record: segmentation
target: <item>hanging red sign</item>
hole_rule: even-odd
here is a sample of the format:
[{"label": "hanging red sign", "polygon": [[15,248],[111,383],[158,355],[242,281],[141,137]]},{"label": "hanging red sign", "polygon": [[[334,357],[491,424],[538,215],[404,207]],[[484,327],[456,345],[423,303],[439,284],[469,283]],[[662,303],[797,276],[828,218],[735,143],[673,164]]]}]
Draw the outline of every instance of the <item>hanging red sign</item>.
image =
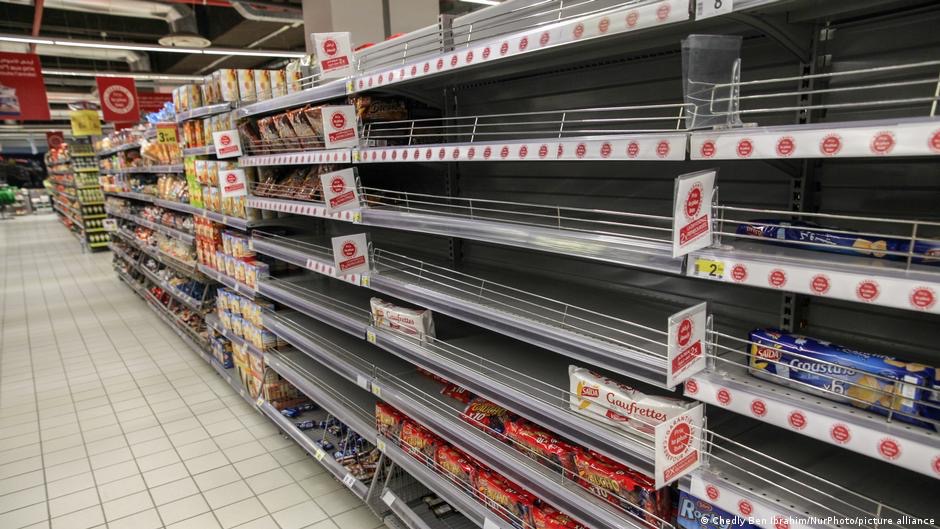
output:
[{"label": "hanging red sign", "polygon": [[63,145],[64,141],[64,133],[61,131],[50,131],[46,133],[47,147],[48,145],[49,150],[53,150],[57,149]]},{"label": "hanging red sign", "polygon": [[50,114],[39,57],[34,54],[10,53],[0,53],[0,118],[5,119],[46,121],[50,120]]},{"label": "hanging red sign", "polygon": [[145,114],[161,111],[165,103],[172,101],[172,93],[149,92],[139,91],[137,93],[139,101],[139,105],[141,114]]},{"label": "hanging red sign", "polygon": [[131,122],[138,122],[140,118],[140,107],[134,79],[130,78],[123,78],[97,77],[96,80],[102,112],[105,121],[126,123]]}]

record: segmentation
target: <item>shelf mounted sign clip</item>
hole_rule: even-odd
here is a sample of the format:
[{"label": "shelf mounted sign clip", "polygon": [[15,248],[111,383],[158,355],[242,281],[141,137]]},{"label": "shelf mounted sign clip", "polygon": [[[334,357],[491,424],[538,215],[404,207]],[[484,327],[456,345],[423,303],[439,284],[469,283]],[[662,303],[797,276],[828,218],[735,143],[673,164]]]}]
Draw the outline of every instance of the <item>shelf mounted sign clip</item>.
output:
[{"label": "shelf mounted sign clip", "polygon": [[699,404],[680,415],[657,425],[654,432],[655,464],[655,488],[659,489],[671,483],[700,466],[703,460],[702,445],[702,439],[704,432],[704,404]]},{"label": "shelf mounted sign clip", "polygon": [[672,237],[673,257],[681,257],[695,250],[701,249],[713,245],[713,218],[712,210],[717,170],[706,170],[677,176],[674,187],[673,222]]},{"label": "shelf mounted sign clip", "polygon": [[335,267],[337,275],[369,273],[371,264],[369,242],[368,237],[366,233],[357,234],[335,237],[331,239]]},{"label": "shelf mounted sign clip", "polygon": [[702,370],[706,367],[706,334],[708,325],[707,304],[703,302],[671,315],[668,319],[667,356],[667,387],[672,388]]},{"label": "shelf mounted sign clip", "polygon": [[316,50],[317,64],[320,71],[320,77],[324,79],[331,79],[348,77],[355,73],[355,67],[353,63],[353,55],[351,43],[351,34],[347,32],[332,32],[328,33],[310,33]]},{"label": "shelf mounted sign clip", "polygon": [[213,138],[215,149],[216,157],[220,159],[227,158],[238,157],[243,154],[238,130],[232,130],[222,131],[213,133]]},{"label": "shelf mounted sign clip", "polygon": [[359,141],[356,110],[354,105],[339,105],[322,107],[324,141],[326,149],[332,149],[358,147]]},{"label": "shelf mounted sign clip", "polygon": [[322,174],[320,178],[327,212],[330,213],[361,208],[358,176],[355,168],[348,168],[343,170]]}]

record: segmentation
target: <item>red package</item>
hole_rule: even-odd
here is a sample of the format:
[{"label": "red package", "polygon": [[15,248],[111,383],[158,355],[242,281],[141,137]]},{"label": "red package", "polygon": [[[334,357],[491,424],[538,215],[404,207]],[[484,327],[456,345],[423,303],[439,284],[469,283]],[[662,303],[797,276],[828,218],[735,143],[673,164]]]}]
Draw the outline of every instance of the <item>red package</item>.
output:
[{"label": "red package", "polygon": [[506,427],[506,437],[513,442],[514,447],[537,461],[571,477],[577,476],[578,470],[574,462],[574,457],[579,449],[575,446],[559,439],[539,426],[520,418],[510,421]]},{"label": "red package", "polygon": [[437,448],[435,455],[435,460],[440,467],[456,481],[459,483],[465,484],[471,488],[475,488],[475,484],[477,471],[477,466],[472,459],[453,447],[442,445]]},{"label": "red package", "polygon": [[445,384],[449,384],[450,382],[443,378],[423,368],[419,367],[416,369],[419,373],[438,382]]},{"label": "red package", "polygon": [[517,527],[533,527],[532,515],[536,500],[534,496],[508,481],[497,473],[487,470],[480,470],[477,475],[476,488],[489,508]]},{"label": "red package", "polygon": [[420,461],[430,466],[434,461],[435,454],[438,447],[444,444],[437,436],[418,424],[405,420],[401,428],[400,437],[400,441],[403,449]]},{"label": "red package", "polygon": [[401,431],[402,425],[406,418],[406,416],[393,407],[382,402],[377,402],[375,414],[376,416],[376,427],[378,433],[392,439],[398,439]]},{"label": "red package", "polygon": [[535,529],[588,529],[573,519],[569,516],[543,503],[542,505],[533,509],[533,521]]},{"label": "red package", "polygon": [[465,409],[462,415],[462,419],[491,435],[503,439],[505,438],[506,425],[511,419],[510,413],[503,408],[491,402],[481,398],[474,398]]},{"label": "red package", "polygon": [[656,490],[652,479],[602,455],[592,451],[579,450],[574,459],[578,472],[580,484],[594,494],[623,509],[644,519],[651,524],[658,525],[661,519],[668,519],[671,504],[670,491],[668,487]]},{"label": "red package", "polygon": [[449,383],[442,389],[441,394],[455,399],[465,404],[469,403],[473,396],[468,390],[452,383]]}]

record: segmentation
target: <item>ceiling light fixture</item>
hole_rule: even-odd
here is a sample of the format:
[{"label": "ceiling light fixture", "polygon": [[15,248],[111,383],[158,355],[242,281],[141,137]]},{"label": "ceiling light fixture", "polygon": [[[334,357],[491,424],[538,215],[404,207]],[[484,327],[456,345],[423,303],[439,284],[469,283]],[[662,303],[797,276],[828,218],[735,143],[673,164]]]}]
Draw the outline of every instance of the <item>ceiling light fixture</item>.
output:
[{"label": "ceiling light fixture", "polygon": [[495,0],[461,0],[462,2],[469,3],[480,4],[490,6],[498,5],[502,2]]},{"label": "ceiling light fixture", "polygon": [[54,76],[85,77],[127,77],[140,80],[171,81],[179,81],[184,82],[204,80],[204,76],[177,75],[175,74],[155,74],[135,72],[108,72],[85,70],[44,69],[41,70],[43,75]]},{"label": "ceiling light fixture", "polygon": [[166,47],[142,43],[134,43],[93,41],[73,39],[54,39],[4,34],[0,34],[0,41],[56,46],[66,46],[70,47],[143,51],[156,52],[240,56],[274,58],[302,58],[306,53],[290,51],[218,48],[210,48],[200,49],[194,48]]}]

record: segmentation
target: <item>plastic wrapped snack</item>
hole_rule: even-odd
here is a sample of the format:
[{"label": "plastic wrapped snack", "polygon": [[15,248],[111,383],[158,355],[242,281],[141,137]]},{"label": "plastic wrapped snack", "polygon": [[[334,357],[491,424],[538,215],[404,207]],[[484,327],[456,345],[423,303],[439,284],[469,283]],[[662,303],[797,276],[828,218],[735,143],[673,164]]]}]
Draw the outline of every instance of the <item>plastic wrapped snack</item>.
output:
[{"label": "plastic wrapped snack", "polygon": [[748,523],[745,518],[737,517],[703,500],[689,494],[684,491],[680,491],[677,516],[676,520],[678,529],[759,529],[759,527]]},{"label": "plastic wrapped snack", "polygon": [[377,402],[375,411],[376,417],[376,428],[378,433],[392,439],[399,439],[402,426],[406,419],[404,415],[393,407],[383,402]]},{"label": "plastic wrapped snack", "polygon": [[490,508],[517,528],[532,527],[532,513],[536,503],[536,498],[526,491],[494,472],[487,470],[482,470],[477,474],[476,489],[484,499],[487,504],[493,504],[499,507]]},{"label": "plastic wrapped snack", "polygon": [[430,337],[434,338],[435,332],[432,312],[426,309],[415,309],[398,306],[378,298],[370,298],[370,305],[375,324],[381,327],[393,330],[416,338],[423,341]]},{"label": "plastic wrapped snack", "polygon": [[[907,254],[911,249],[910,241],[898,238],[878,237],[862,234],[843,233],[847,231],[806,222],[791,222],[775,220],[755,220],[748,223],[738,224],[737,234],[768,239],[779,244],[793,244],[805,249],[894,260],[907,260]],[[940,266],[940,244],[918,241],[914,241],[912,263],[928,264]],[[906,255],[888,255],[886,251],[899,252]],[[806,246],[799,243],[813,243]]]},{"label": "plastic wrapped snack", "polygon": [[474,395],[464,388],[452,383],[449,383],[441,390],[441,394],[455,399],[467,405],[474,397]]},{"label": "plastic wrapped snack", "polygon": [[654,483],[650,478],[599,454],[580,449],[575,456],[575,461],[581,486],[587,489],[597,496],[625,510],[643,518],[657,526],[660,519],[668,519],[671,506],[670,490],[667,486],[658,490],[654,488]]},{"label": "plastic wrapped snack", "polygon": [[570,406],[573,411],[629,431],[650,435],[654,433],[655,426],[679,415],[691,408],[692,403],[677,398],[647,395],[634,388],[610,379],[587,369],[572,365],[569,368],[570,398]]},{"label": "plastic wrapped snack", "polygon": [[558,472],[571,476],[577,475],[577,469],[574,462],[574,458],[579,448],[559,439],[544,429],[521,418],[508,421],[506,428],[506,436],[512,443],[514,447],[540,463],[549,467]]},{"label": "plastic wrapped snack", "polygon": [[450,474],[452,479],[472,487],[474,486],[477,469],[478,468],[471,459],[460,451],[450,446],[443,445],[438,447],[435,456],[435,460],[438,466],[446,472]]},{"label": "plastic wrapped snack", "polygon": [[306,117],[303,108],[298,108],[287,113],[287,117],[290,124],[298,141],[299,146],[306,149],[322,146],[321,139],[315,136],[315,132]]},{"label": "plastic wrapped snack", "polygon": [[238,125],[237,129],[244,146],[247,154],[264,154],[268,152],[268,150],[262,143],[262,138],[259,133],[257,128],[250,122],[246,121]]},{"label": "plastic wrapped snack", "polygon": [[513,417],[507,410],[489,401],[482,398],[475,398],[467,405],[462,414],[461,418],[465,421],[493,436],[503,439],[505,437],[507,425]]},{"label": "plastic wrapped snack", "polygon": [[356,109],[357,116],[362,122],[379,121],[391,121],[407,119],[408,115],[407,109],[403,100],[387,98],[377,98],[373,96],[365,95],[360,96],[355,96],[350,98],[352,103]]},{"label": "plastic wrapped snack", "polygon": [[239,100],[239,87],[237,73],[235,69],[221,69],[217,71],[220,76],[220,93],[222,101],[231,102]]},{"label": "plastic wrapped snack", "polygon": [[539,506],[534,508],[532,512],[533,522],[534,529],[588,529],[576,521],[569,516],[546,504],[542,503]]},{"label": "plastic wrapped snack", "polygon": [[418,460],[429,466],[433,463],[436,451],[438,447],[444,444],[438,437],[422,426],[406,420],[402,426],[399,437],[404,450],[412,455]]},{"label": "plastic wrapped snack", "polygon": [[920,414],[920,407],[917,402],[925,397],[925,388],[934,369],[920,364],[901,361],[889,356],[862,352],[800,335],[789,334],[775,329],[757,329],[750,332],[750,373],[757,377],[801,391],[884,415],[894,411],[903,413],[893,415],[896,420],[926,426],[927,424],[907,416]]},{"label": "plastic wrapped snack", "polygon": [[313,135],[322,139],[317,143],[320,145],[324,136],[324,132],[322,118],[322,107],[304,107],[303,114],[306,118],[313,132]]}]

